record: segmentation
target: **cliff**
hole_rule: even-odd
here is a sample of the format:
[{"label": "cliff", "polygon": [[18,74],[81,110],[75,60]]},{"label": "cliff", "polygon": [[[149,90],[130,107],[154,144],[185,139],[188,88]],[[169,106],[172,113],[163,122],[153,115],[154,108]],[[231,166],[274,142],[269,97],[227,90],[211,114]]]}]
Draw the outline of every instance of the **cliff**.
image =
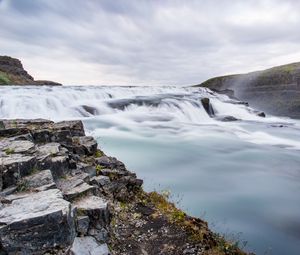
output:
[{"label": "cliff", "polygon": [[85,136],[82,121],[72,121],[55,123],[47,120],[0,120],[0,254],[62,254],[85,255],[91,254],[104,255],[112,254],[121,255],[138,255],[142,254],[153,255],[163,254],[168,255],[196,254],[213,255],[245,254],[234,244],[226,241],[221,237],[209,230],[206,222],[197,218],[190,217],[167,200],[168,194],[159,194],[155,192],[147,193],[142,189],[142,180],[138,179],[136,175],[128,170],[124,164],[115,158],[108,156],[97,147],[97,142],[91,137]]},{"label": "cliff", "polygon": [[54,86],[61,85],[60,83],[44,80],[34,80],[34,78],[30,75],[28,73],[23,67],[21,61],[15,58],[12,58],[8,56],[0,56],[0,85],[49,85]]},{"label": "cliff", "polygon": [[229,94],[241,100],[249,102],[252,106],[271,114],[287,116],[294,118],[300,118],[300,63],[293,63],[291,64],[274,67],[266,70],[248,73],[246,74],[240,74],[216,77],[208,80],[196,86],[201,86],[209,88],[213,90]]}]

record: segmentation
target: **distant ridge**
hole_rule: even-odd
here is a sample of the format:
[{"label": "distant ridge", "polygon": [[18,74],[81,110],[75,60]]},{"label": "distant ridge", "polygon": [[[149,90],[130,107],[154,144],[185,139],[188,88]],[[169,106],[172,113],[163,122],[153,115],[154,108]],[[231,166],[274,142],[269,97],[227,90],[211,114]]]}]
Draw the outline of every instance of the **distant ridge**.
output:
[{"label": "distant ridge", "polygon": [[30,76],[26,70],[24,70],[23,66],[20,60],[18,59],[7,56],[0,56],[0,85],[45,85],[58,86],[63,84],[61,84],[56,82],[44,80],[34,80],[34,79],[31,75]]},{"label": "distant ridge", "polygon": [[283,65],[260,71],[243,74],[238,74],[223,76],[212,78],[196,86],[206,87],[216,91],[223,92],[230,95],[249,102],[252,106],[271,114],[288,116],[294,118],[300,118],[300,62]]}]

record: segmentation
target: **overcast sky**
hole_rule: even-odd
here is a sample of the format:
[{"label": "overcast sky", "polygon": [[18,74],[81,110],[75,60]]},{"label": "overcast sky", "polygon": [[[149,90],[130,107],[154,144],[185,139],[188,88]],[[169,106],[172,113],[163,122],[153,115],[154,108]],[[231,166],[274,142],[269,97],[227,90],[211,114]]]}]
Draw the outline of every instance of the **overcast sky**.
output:
[{"label": "overcast sky", "polygon": [[49,79],[68,84],[137,84],[196,84],[214,76],[232,73],[246,72],[292,62],[300,61],[300,0],[202,0],[192,1],[159,0],[19,0],[0,0],[0,55],[9,55],[21,59],[25,68],[37,79]]}]

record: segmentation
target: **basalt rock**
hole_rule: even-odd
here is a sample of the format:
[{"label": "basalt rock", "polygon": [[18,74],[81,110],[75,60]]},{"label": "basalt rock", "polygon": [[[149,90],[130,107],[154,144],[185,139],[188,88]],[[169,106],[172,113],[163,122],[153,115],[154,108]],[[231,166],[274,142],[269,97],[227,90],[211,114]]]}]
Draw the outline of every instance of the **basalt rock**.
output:
[{"label": "basalt rock", "polygon": [[202,98],[201,101],[203,107],[209,116],[212,117],[214,116],[214,111],[210,102],[210,99],[208,98]]},{"label": "basalt rock", "polygon": [[75,231],[74,212],[70,203],[64,200],[60,191],[56,189],[31,194],[31,193],[24,197],[13,201],[0,210],[0,239],[3,250],[9,254],[43,254],[49,251],[53,251],[56,249],[65,250],[72,244],[76,234]]}]

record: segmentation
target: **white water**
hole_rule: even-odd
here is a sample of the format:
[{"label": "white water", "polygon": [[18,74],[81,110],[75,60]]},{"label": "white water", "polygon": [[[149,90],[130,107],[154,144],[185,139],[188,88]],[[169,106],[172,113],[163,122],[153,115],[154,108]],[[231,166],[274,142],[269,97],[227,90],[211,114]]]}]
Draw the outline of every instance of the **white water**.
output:
[{"label": "white water", "polygon": [[[261,254],[267,251],[271,254],[287,254],[296,255],[300,249],[300,162],[299,152],[300,148],[300,121],[272,116],[258,117],[253,109],[241,104],[237,104],[224,95],[219,95],[205,89],[195,88],[167,87],[20,87],[0,87],[0,118],[43,118],[55,120],[82,119],[89,134],[95,136],[104,150],[119,158],[141,177],[145,180],[145,189],[169,188],[175,193],[183,197],[182,206],[198,217],[207,212],[205,217],[216,230],[223,232],[243,233],[242,238],[249,241],[249,249]],[[199,101],[204,97],[209,97],[213,108],[217,118],[210,118]],[[218,116],[235,116],[239,121],[225,122],[217,120]]]}]

